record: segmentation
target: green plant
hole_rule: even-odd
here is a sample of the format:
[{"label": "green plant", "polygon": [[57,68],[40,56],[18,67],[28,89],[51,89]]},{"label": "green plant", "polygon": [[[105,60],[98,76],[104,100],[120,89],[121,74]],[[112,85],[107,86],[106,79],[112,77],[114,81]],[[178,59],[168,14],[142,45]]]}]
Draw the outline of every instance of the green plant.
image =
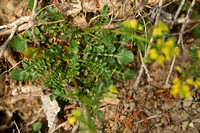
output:
[{"label": "green plant", "polygon": [[[84,117],[77,117],[78,120],[85,124],[85,125],[91,132],[95,132],[94,122],[93,118],[97,115],[99,119],[103,118],[103,113],[97,109],[100,107],[100,101],[106,92],[110,92],[114,93],[117,91],[112,87],[113,83],[113,78],[120,80],[120,79],[127,80],[134,77],[134,72],[129,69],[125,69],[124,65],[128,64],[134,60],[134,54],[126,49],[126,40],[122,40],[114,33],[106,29],[101,29],[101,26],[107,23],[106,13],[108,10],[108,6],[105,6],[104,9],[99,17],[100,21],[99,25],[93,29],[83,29],[76,27],[72,27],[64,22],[60,22],[51,24],[43,25],[35,27],[35,33],[41,44],[41,48],[34,48],[34,39],[31,31],[26,31],[24,36],[16,36],[11,45],[14,51],[23,53],[28,60],[22,63],[22,68],[16,68],[11,73],[11,78],[17,80],[29,80],[34,81],[41,76],[45,76],[46,79],[44,85],[47,87],[52,89],[51,100],[58,99],[65,101],[70,101],[77,100],[81,102],[85,110]],[[45,21],[51,22],[63,19],[62,18],[61,14],[56,10],[49,7],[39,13],[35,24]],[[75,91],[69,89],[65,89],[65,84],[69,84],[75,87]],[[15,40],[19,41],[23,40],[22,48],[15,50],[19,47]],[[29,48],[27,49],[27,44]]]}]

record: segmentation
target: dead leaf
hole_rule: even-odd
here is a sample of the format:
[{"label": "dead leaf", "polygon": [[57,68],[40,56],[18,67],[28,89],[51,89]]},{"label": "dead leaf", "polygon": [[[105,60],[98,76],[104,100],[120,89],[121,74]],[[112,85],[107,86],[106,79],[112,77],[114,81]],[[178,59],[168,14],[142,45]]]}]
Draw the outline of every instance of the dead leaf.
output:
[{"label": "dead leaf", "polygon": [[42,92],[41,99],[42,103],[42,107],[44,111],[44,112],[46,115],[48,123],[48,127],[51,129],[52,128],[54,128],[55,124],[54,126],[54,121],[56,117],[58,112],[60,111],[60,107],[59,107],[57,102],[56,100],[52,101],[50,99],[49,95],[44,95]]}]

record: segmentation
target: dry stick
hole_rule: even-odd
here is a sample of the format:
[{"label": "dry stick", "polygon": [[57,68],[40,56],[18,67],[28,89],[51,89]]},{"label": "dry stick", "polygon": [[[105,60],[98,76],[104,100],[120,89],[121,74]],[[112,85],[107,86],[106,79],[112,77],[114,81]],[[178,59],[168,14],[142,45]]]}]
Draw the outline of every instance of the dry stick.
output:
[{"label": "dry stick", "polygon": [[20,133],[20,131],[15,121],[14,122],[14,123],[18,132],[19,133]]},{"label": "dry stick", "polygon": [[19,24],[15,24],[12,32],[4,44],[1,48],[0,55],[0,59],[1,57],[3,54],[3,53],[12,39],[17,29],[18,25]]},{"label": "dry stick", "polygon": [[[146,120],[152,119],[155,118],[162,117],[164,115],[152,115],[154,116],[147,117]],[[145,120],[140,120],[136,122],[133,123],[136,124],[143,122]]]},{"label": "dry stick", "polygon": [[179,15],[182,8],[185,2],[185,0],[182,0],[182,1],[175,15],[174,20],[171,24],[170,29],[171,29],[174,23],[175,23],[178,16]]},{"label": "dry stick", "polygon": [[27,59],[24,59],[20,61],[14,65],[8,70],[3,72],[0,76],[2,76],[4,73],[9,72],[19,64],[25,61]]},{"label": "dry stick", "polygon": [[[179,34],[179,37],[177,43],[180,44],[184,30],[187,23],[187,21],[189,17],[193,7],[195,5],[196,1],[197,0],[193,0],[188,10],[184,23],[181,28],[181,30]],[[175,61],[177,56],[176,55],[173,59],[169,72],[165,83],[167,86],[169,81],[174,65]]]},{"label": "dry stick", "polygon": [[30,17],[31,25],[32,25],[31,28],[31,32],[34,38],[38,48],[40,47],[40,44],[35,34],[34,27],[35,29],[35,25],[34,20],[36,16],[36,10],[35,12],[37,5],[37,0],[34,0],[34,7],[33,5],[32,13]]},{"label": "dry stick", "polygon": [[[145,70],[145,72],[148,78],[150,79],[150,75],[147,68],[146,67],[145,63],[144,63],[143,59],[140,48],[139,50],[140,56],[142,64],[142,66]],[[140,12],[141,11],[138,11],[140,16],[141,16],[142,19],[144,24],[145,30],[145,36],[147,40],[147,30],[145,21],[143,17]]]},{"label": "dry stick", "polygon": [[[143,65],[141,65],[138,76],[137,77],[133,87],[135,89],[137,89],[140,79],[144,69]],[[159,5],[159,11],[158,11],[154,25],[157,25],[159,18],[161,10],[162,4],[162,0],[160,0]],[[153,42],[153,37],[151,37],[150,42],[147,49],[146,54],[145,52],[145,56],[146,58],[151,47],[151,44],[150,43]]]}]

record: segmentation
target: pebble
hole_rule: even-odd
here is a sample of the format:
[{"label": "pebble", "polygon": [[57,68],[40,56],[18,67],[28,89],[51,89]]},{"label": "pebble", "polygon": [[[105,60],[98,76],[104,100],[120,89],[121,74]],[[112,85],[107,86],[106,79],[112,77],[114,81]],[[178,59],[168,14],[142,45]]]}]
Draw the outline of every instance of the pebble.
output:
[{"label": "pebble", "polygon": [[189,123],[190,122],[186,121],[182,123],[182,130],[185,131],[186,131],[187,128]]},{"label": "pebble", "polygon": [[191,106],[193,98],[194,97],[190,97],[186,99],[183,103],[183,108],[187,108]]},{"label": "pebble", "polygon": [[197,110],[197,112],[200,112],[200,107],[198,107]]},{"label": "pebble", "polygon": [[189,122],[189,126],[192,128],[194,128],[194,125],[192,121],[190,124]]}]

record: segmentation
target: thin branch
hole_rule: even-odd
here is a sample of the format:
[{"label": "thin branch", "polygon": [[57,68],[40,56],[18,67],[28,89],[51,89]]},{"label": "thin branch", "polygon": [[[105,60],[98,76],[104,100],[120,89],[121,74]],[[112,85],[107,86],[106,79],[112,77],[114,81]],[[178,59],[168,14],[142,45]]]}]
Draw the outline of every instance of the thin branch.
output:
[{"label": "thin branch", "polygon": [[14,123],[18,132],[19,133],[20,133],[20,131],[15,121],[14,122]]},{"label": "thin branch", "polygon": [[31,28],[31,32],[33,36],[33,38],[34,38],[38,48],[40,47],[40,44],[35,34],[34,27],[35,29],[35,25],[34,20],[36,16],[36,10],[37,4],[37,0],[34,0],[34,5],[32,11],[32,13],[30,17],[31,25],[32,25]]},{"label": "thin branch", "polygon": [[1,76],[6,73],[9,72],[14,68],[21,63],[25,61],[25,59],[24,59],[20,61],[14,65],[8,70],[3,72],[0,76]]},{"label": "thin branch", "polygon": [[[137,89],[141,76],[144,70],[144,69],[143,65],[141,65],[138,76],[137,77],[133,87],[135,89]],[[161,10],[162,4],[162,0],[160,0],[159,4],[159,8],[156,18],[154,25],[157,25],[159,18]],[[151,47],[151,44],[150,43],[153,42],[153,37],[151,37],[150,42],[149,44],[147,48],[147,52],[145,54],[145,58],[146,58]]]},{"label": "thin branch", "polygon": [[17,29],[17,25],[18,27],[17,23],[16,26],[15,24],[12,32],[4,44],[1,48],[0,54],[0,58],[1,58],[5,50],[12,39]]},{"label": "thin branch", "polygon": [[[178,39],[177,43],[180,44],[184,30],[187,23],[187,19],[188,20],[193,7],[195,5],[196,1],[197,0],[193,0],[188,10],[184,23],[181,28]],[[167,86],[173,69],[176,58],[176,55],[173,59],[169,72],[165,83]]]},{"label": "thin branch", "polygon": [[177,11],[176,12],[175,16],[174,17],[174,21],[171,23],[170,30],[174,24],[175,23],[178,16],[179,15],[182,8],[185,2],[185,0],[182,0],[182,1]]},{"label": "thin branch", "polygon": [[[155,118],[162,117],[164,115],[152,115],[154,116],[147,117],[146,120],[149,120]],[[136,124],[143,122],[145,120],[141,120],[139,121],[133,123]]]}]

